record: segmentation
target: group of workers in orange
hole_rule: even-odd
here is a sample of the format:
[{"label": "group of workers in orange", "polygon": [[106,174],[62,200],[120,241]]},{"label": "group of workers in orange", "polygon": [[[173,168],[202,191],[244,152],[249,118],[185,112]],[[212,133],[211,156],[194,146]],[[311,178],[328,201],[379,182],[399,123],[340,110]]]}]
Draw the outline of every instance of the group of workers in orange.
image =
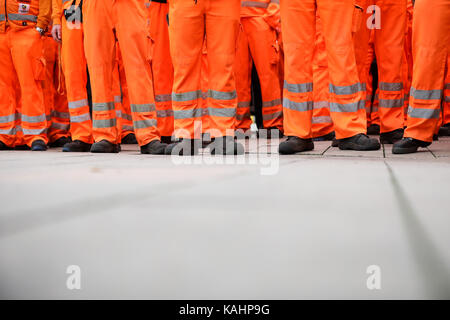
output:
[{"label": "group of workers in orange", "polygon": [[[392,153],[411,153],[430,145],[438,135],[450,135],[450,0],[112,0],[0,0],[0,150],[24,149],[43,152],[49,147],[60,147],[66,152],[117,153],[123,143],[138,143],[142,154],[164,154],[195,155],[209,140],[211,154],[237,155],[245,152],[237,137],[251,132],[252,68],[256,69],[261,89],[263,129],[269,129],[269,137],[286,135],[279,145],[279,154],[292,154],[313,149],[316,140],[332,140],[332,145],[343,150],[378,150],[381,143],[393,145]],[[370,138],[367,134],[380,134],[380,139]]]}]

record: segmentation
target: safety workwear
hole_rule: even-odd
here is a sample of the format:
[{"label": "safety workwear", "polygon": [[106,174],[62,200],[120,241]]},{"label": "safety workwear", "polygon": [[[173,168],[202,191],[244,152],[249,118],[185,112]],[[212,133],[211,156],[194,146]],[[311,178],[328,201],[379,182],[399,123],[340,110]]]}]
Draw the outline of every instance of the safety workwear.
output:
[{"label": "safety workwear", "polygon": [[313,106],[313,74],[312,65],[316,24],[316,9],[322,22],[326,48],[330,82],[329,87],[330,114],[335,126],[336,138],[341,139],[350,137],[366,132],[366,118],[364,104],[364,85],[360,83],[355,58],[355,54],[352,39],[352,27],[354,23],[354,6],[352,0],[335,1],[329,0],[281,0],[282,27],[285,55],[285,81],[283,105],[285,135],[308,139],[312,136],[311,122]]},{"label": "safety workwear", "polygon": [[413,59],[414,63],[412,85],[410,95],[410,104],[408,112],[407,126],[404,136],[427,142],[432,142],[433,136],[439,121],[441,107],[441,103],[446,86],[444,81],[446,77],[445,72],[445,67],[447,63],[450,49],[450,0],[416,0],[415,5],[413,21]]},{"label": "safety workwear", "polygon": [[279,153],[282,154],[294,154],[299,152],[310,151],[314,149],[314,144],[312,140],[313,139],[304,139],[294,136],[289,136],[286,141],[283,141],[279,146]]},{"label": "safety workwear", "polygon": [[263,0],[247,1],[241,0],[241,10],[240,29],[238,39],[236,61],[235,67],[236,71],[236,81],[238,100],[238,107],[236,117],[236,128],[241,129],[245,131],[249,129],[251,124],[250,113],[251,91],[251,77],[253,63],[257,71],[261,89],[262,99],[262,115],[264,128],[275,128],[282,129],[282,116],[281,93],[279,85],[279,60],[280,56],[277,32],[280,28],[279,5],[279,1]]},{"label": "safety workwear", "polygon": [[[10,147],[14,146],[17,132],[22,128],[24,142],[30,147],[35,140],[41,140],[47,144],[46,127],[46,117],[43,91],[41,82],[45,77],[45,61],[43,55],[43,40],[41,34],[35,29],[36,25],[45,30],[50,19],[51,0],[32,0],[28,3],[22,4],[14,0],[0,0],[0,132],[0,141]],[[18,97],[16,85],[18,81],[20,88],[20,109],[16,102]],[[16,108],[21,110],[16,114]]]},{"label": "safety workwear", "polygon": [[393,154],[404,154],[413,153],[417,151],[419,147],[425,148],[432,144],[430,143],[432,142],[427,142],[419,140],[412,138],[405,138],[395,143],[392,149]]},{"label": "safety workwear", "polygon": [[83,4],[83,11],[85,34],[84,42],[92,89],[93,109],[93,135],[96,142],[104,140],[115,145],[121,141],[117,127],[117,119],[115,110],[112,75],[116,57],[115,49],[116,37],[122,49],[121,52],[124,65],[133,122],[134,131],[139,145],[143,146],[154,140],[160,140],[157,125],[152,76],[150,67],[151,51],[151,40],[147,26],[149,22],[146,5],[147,1],[141,0],[132,1],[124,0],[117,0],[113,2],[106,0],[90,0]]},{"label": "safety workwear", "polygon": [[152,1],[149,8],[150,22],[150,28],[149,32],[153,41],[151,66],[153,77],[153,81],[157,113],[158,127],[161,136],[168,137],[172,135],[174,128],[174,120],[172,106],[172,95],[171,97],[173,82],[173,69],[172,60],[170,54],[170,48],[168,24],[169,24],[168,18],[169,6],[166,0],[160,0],[156,1]]},{"label": "safety workwear", "polygon": [[378,140],[370,137],[364,134],[360,134],[347,138],[338,140],[338,145],[339,149],[344,150],[355,150],[364,151],[375,150],[379,150],[381,146]]},{"label": "safety workwear", "polygon": [[174,80],[172,98],[174,114],[176,136],[190,139],[195,138],[200,139],[201,132],[200,128],[194,128],[194,123],[200,123],[202,116],[202,97],[201,86],[202,54],[203,42],[206,37],[208,81],[207,103],[212,136],[220,136],[234,134],[237,99],[234,71],[236,44],[239,26],[240,0],[232,0],[171,0],[169,4],[169,30],[171,54],[174,68]]}]

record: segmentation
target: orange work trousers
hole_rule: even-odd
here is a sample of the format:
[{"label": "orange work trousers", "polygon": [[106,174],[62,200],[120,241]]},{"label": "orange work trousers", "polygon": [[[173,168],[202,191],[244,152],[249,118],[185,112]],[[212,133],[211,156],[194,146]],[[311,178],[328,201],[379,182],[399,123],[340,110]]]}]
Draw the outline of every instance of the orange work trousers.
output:
[{"label": "orange work trousers", "polygon": [[316,28],[316,9],[321,19],[325,41],[330,82],[329,87],[330,114],[334,124],[337,139],[342,139],[366,132],[366,122],[364,86],[359,80],[352,37],[352,29],[354,22],[354,14],[355,8],[352,0],[281,0],[282,27],[285,55],[285,80],[283,106],[285,135],[298,137],[306,139],[312,137],[313,85],[313,71],[312,66]]},{"label": "orange work trousers", "polygon": [[20,86],[21,100],[21,126],[23,133],[23,141],[29,146],[36,140],[43,140],[46,144],[48,141],[46,133],[47,127],[44,98],[42,86],[42,82],[45,78],[45,61],[43,55],[43,40],[40,34],[33,28],[27,28],[19,30],[12,28],[8,28],[5,33],[0,33],[0,140],[6,145],[11,147],[14,146],[17,128],[16,115],[16,78],[13,74],[17,74],[18,82]]},{"label": "orange work trousers", "polygon": [[70,119],[66,95],[62,87],[59,93],[58,88],[60,77],[60,58],[59,45],[50,37],[45,36],[43,40],[44,42],[44,58],[46,62],[45,80],[42,83],[44,94],[44,98],[46,110],[47,124],[47,134],[49,142],[53,142],[63,137],[69,137]]},{"label": "orange work trousers", "polygon": [[147,0],[117,0],[113,2],[106,0],[91,0],[84,3],[83,10],[85,34],[84,42],[91,82],[93,103],[93,135],[96,142],[103,140],[116,144],[120,143],[121,138],[117,126],[117,118],[115,110],[112,73],[116,65],[116,37],[120,45],[124,65],[134,129],[139,146],[145,145],[154,140],[160,139],[157,124],[152,75],[150,67],[151,53],[151,40],[148,30],[148,12],[146,6]]},{"label": "orange work trousers", "polygon": [[326,135],[334,131],[333,123],[330,115],[329,92],[329,76],[326,51],[325,42],[323,35],[322,26],[319,17],[316,17],[316,34],[313,64],[313,95],[314,99],[312,119],[312,137],[314,138]]},{"label": "orange work trousers", "polygon": [[68,23],[63,15],[62,22],[62,63],[65,80],[70,118],[70,130],[73,141],[78,140],[88,144],[93,143],[92,130],[92,122],[90,114],[87,91],[86,87],[87,83],[87,66],[84,48],[84,32],[83,25],[79,23]]},{"label": "orange work trousers", "polygon": [[244,17],[240,19],[241,23],[238,41],[236,59],[236,83],[238,99],[238,107],[236,117],[236,128],[246,131],[250,128],[251,77],[253,62],[256,68],[260,82],[262,98],[262,115],[264,128],[276,128],[283,129],[283,123],[281,97],[282,96],[279,85],[279,46],[276,31],[272,29],[262,16],[256,17]]},{"label": "orange work trousers", "polygon": [[443,112],[443,125],[450,124],[450,55],[448,56],[447,69],[447,73],[445,83],[444,91]]},{"label": "orange work trousers", "polygon": [[[131,112],[130,102],[128,93],[128,89],[123,61],[120,49],[118,44],[116,43],[117,48],[116,53],[118,71],[118,75],[115,69],[113,74],[114,84],[114,97],[115,103],[118,128],[121,138],[122,139],[129,134],[134,133],[133,122]],[[119,92],[116,91],[119,89]]]},{"label": "orange work trousers", "polygon": [[157,114],[158,126],[161,136],[171,137],[174,129],[174,120],[172,106],[172,99],[171,95],[172,91],[174,73],[172,61],[170,54],[170,46],[168,24],[167,16],[170,6],[166,3],[152,2],[150,5],[150,34],[153,40],[152,57],[152,62],[151,64],[154,82],[154,88]]},{"label": "orange work trousers", "polygon": [[169,21],[170,48],[174,69],[174,81],[172,93],[172,100],[175,123],[175,136],[186,138],[199,138],[201,131],[194,128],[196,121],[201,121],[202,113],[201,71],[203,42],[206,34],[206,44],[208,64],[208,110],[212,136],[234,135],[237,100],[236,87],[234,73],[234,66],[239,25],[240,8],[241,4],[240,0],[170,0]]},{"label": "orange work trousers", "polygon": [[444,82],[446,77],[445,72],[450,48],[450,0],[416,0],[415,5],[413,21],[413,61],[414,63],[412,85],[410,93],[410,106],[408,112],[407,127],[404,136],[428,142],[432,142],[433,134],[439,124],[442,97],[443,97],[445,86]]}]

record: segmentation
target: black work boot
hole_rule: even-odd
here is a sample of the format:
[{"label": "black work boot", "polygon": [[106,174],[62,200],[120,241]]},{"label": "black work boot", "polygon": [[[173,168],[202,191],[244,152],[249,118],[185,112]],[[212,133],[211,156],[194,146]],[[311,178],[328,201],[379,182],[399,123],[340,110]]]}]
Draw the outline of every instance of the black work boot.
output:
[{"label": "black work boot", "polygon": [[343,139],[339,139],[339,149],[344,150],[369,151],[372,150],[379,150],[381,146],[378,140],[373,138],[371,138],[365,134],[360,133],[352,137],[347,138]]},{"label": "black work boot", "polygon": [[380,134],[380,142],[384,144],[393,144],[398,141],[399,141],[403,138],[404,130],[405,129],[397,129],[392,131],[383,133]]},{"label": "black work boot", "polygon": [[23,151],[27,150],[31,150],[31,149],[28,145],[24,144],[25,145],[18,145],[14,147],[14,150]]},{"label": "black work boot", "polygon": [[335,137],[332,141],[332,142],[331,146],[334,147],[338,147],[339,146],[339,142]]},{"label": "black work boot", "polygon": [[122,138],[121,141],[122,144],[136,144],[138,143],[136,137],[134,133],[129,133],[129,134]]},{"label": "black work boot", "polygon": [[335,131],[331,132],[327,134],[314,138],[313,137],[313,141],[333,141],[335,138],[335,132],[333,132]]},{"label": "black work boot", "polygon": [[413,138],[407,137],[397,142],[393,145],[392,152],[394,154],[404,154],[413,153],[417,152],[418,148],[421,147],[426,147],[430,145],[432,143],[419,140]]},{"label": "black work boot", "polygon": [[209,145],[211,155],[240,155],[244,154],[245,150],[243,145],[235,140],[234,137],[226,136],[224,137],[216,137],[213,142]]},{"label": "black work boot", "polygon": [[160,143],[162,142],[158,140],[154,140],[149,143],[145,145],[140,147],[141,151],[141,154],[148,154],[159,155],[163,155],[165,154],[165,150],[167,146],[168,145],[164,143]]},{"label": "black work boot", "polygon": [[121,149],[119,144],[114,144],[106,140],[101,140],[101,141],[94,143],[91,147],[90,152],[93,153],[116,153],[120,152],[120,148]]},{"label": "black work boot", "polygon": [[367,134],[370,135],[379,135],[380,133],[380,126],[377,124],[374,124],[370,125],[367,129]]},{"label": "black work boot", "polygon": [[161,136],[161,143],[169,144],[172,143],[172,137],[170,136]]},{"label": "black work boot", "polygon": [[181,141],[167,145],[165,149],[165,154],[168,155],[191,156],[199,154],[199,150],[201,146],[201,141],[198,139],[182,139]]},{"label": "black work boot", "polygon": [[31,147],[31,151],[46,151],[47,149],[47,145],[44,141],[39,139],[40,140],[37,140],[33,141]]},{"label": "black work boot", "polygon": [[72,141],[70,137],[61,137],[53,142],[49,143],[49,147],[51,148],[55,148],[62,147],[66,144]]},{"label": "black work boot", "polygon": [[2,151],[11,150],[14,148],[9,147],[1,141],[0,142],[0,150]]},{"label": "black work boot", "polygon": [[89,152],[91,148],[92,145],[79,140],[75,140],[72,142],[66,143],[63,147],[62,152]]},{"label": "black work boot", "polygon": [[294,154],[300,152],[306,151],[310,151],[314,149],[314,144],[312,140],[313,139],[304,139],[294,136],[288,136],[287,140],[280,143],[279,146],[279,153],[282,154]]},{"label": "black work boot", "polygon": [[439,139],[439,138],[438,134],[433,134],[433,141],[438,141]]},{"label": "black work boot", "polygon": [[450,136],[450,124],[447,124],[443,125],[443,126],[439,128],[438,136]]}]

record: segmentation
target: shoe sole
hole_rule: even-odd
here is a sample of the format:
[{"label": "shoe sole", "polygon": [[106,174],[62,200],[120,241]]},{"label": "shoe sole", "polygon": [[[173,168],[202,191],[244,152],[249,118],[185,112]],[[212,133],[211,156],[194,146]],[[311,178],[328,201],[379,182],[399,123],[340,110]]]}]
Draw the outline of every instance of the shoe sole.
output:
[{"label": "shoe sole", "polygon": [[413,147],[409,148],[393,148],[392,151],[393,154],[405,154],[416,153],[418,151],[418,147]]},{"label": "shoe sole", "polygon": [[300,150],[293,152],[284,152],[278,148],[279,154],[285,155],[289,155],[303,152],[312,151],[314,150],[314,144],[308,144],[306,147],[301,150]]},{"label": "shoe sole", "polygon": [[114,147],[113,150],[109,151],[98,150],[95,148],[91,148],[90,151],[92,153],[118,153],[120,152],[120,148],[118,147]]},{"label": "shoe sole", "polygon": [[365,147],[361,147],[360,145],[353,143],[349,143],[344,145],[339,144],[339,146],[338,146],[340,150],[344,150],[363,151],[373,151],[380,150],[381,146],[380,144],[376,146]]}]

